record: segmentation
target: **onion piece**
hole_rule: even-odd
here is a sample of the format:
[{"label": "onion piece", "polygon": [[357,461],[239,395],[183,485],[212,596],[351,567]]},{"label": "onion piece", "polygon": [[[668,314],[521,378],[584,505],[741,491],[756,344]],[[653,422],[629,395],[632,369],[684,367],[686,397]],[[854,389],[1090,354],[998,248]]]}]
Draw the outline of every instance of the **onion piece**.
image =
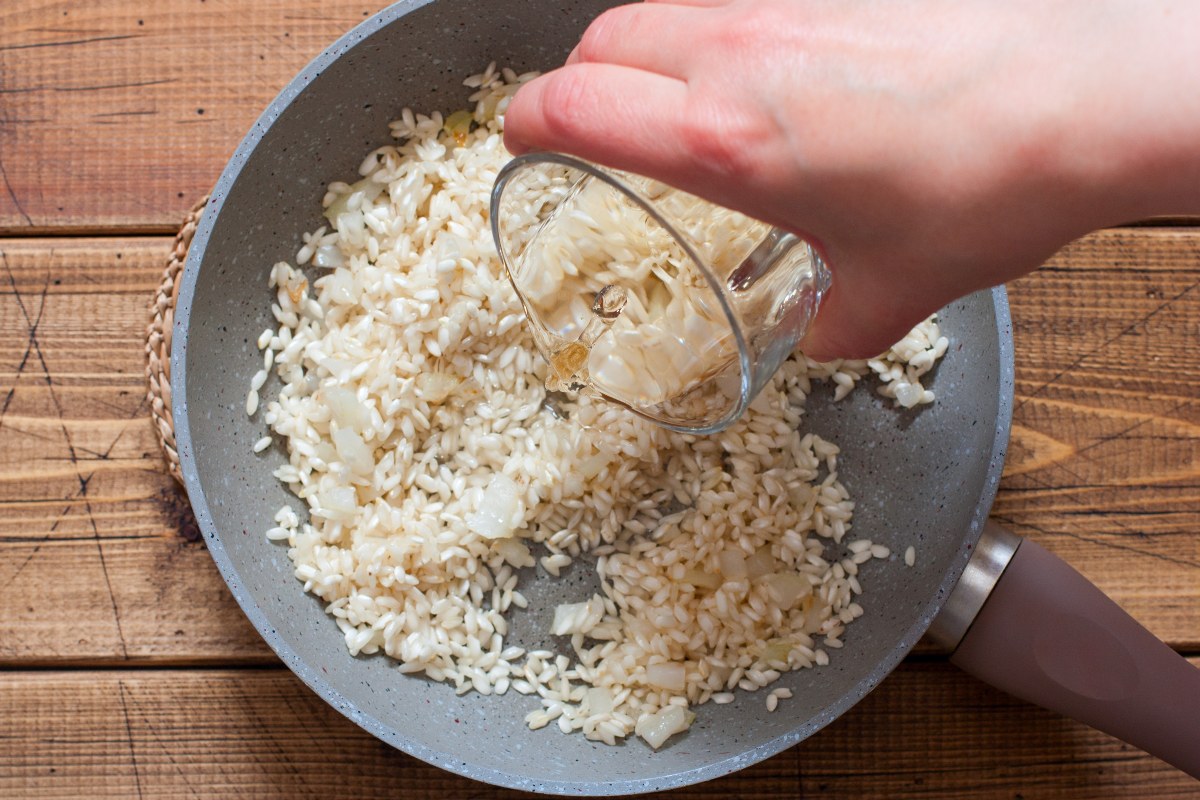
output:
[{"label": "onion piece", "polygon": [[339,427],[331,435],[339,457],[353,473],[363,476],[368,476],[375,470],[375,461],[372,448],[368,447],[360,436],[352,429]]},{"label": "onion piece", "polygon": [[924,391],[920,385],[901,380],[895,382],[891,385],[897,404],[905,408],[911,408],[917,405],[920,401]]},{"label": "onion piece", "polygon": [[451,233],[441,233],[435,243],[434,248],[438,261],[442,261],[450,259],[456,260],[463,257],[469,246],[469,242],[461,237]]},{"label": "onion piece", "polygon": [[724,582],[721,575],[713,574],[692,568],[685,570],[682,580],[686,583],[698,588],[713,589],[719,588]]},{"label": "onion piece", "polygon": [[364,216],[361,211],[347,211],[336,216],[333,220],[334,226],[344,240],[354,243],[361,243],[366,233],[366,225]]},{"label": "onion piece", "polygon": [[613,695],[609,689],[602,687],[591,687],[585,694],[583,704],[586,715],[591,716],[610,713],[613,709]]},{"label": "onion piece", "polygon": [[755,579],[774,572],[777,565],[777,561],[771,553],[769,545],[763,545],[753,554],[746,561],[747,578]]},{"label": "onion piece", "polygon": [[351,390],[337,386],[329,386],[324,389],[325,401],[331,411],[333,419],[340,427],[351,429],[360,434],[370,424],[370,411],[365,405],[358,401],[356,394]]},{"label": "onion piece", "polygon": [[339,381],[347,379],[351,370],[357,365],[354,362],[341,358],[329,356],[319,360],[319,366],[325,370]]},{"label": "onion piece", "polygon": [[647,665],[646,670],[646,682],[653,686],[670,691],[681,692],[685,691],[685,682],[686,674],[684,664],[680,662],[666,662]]},{"label": "onion piece", "polygon": [[586,480],[591,480],[601,473],[608,466],[609,460],[609,456],[602,453],[597,453],[580,460],[575,468],[582,478]]},{"label": "onion piece", "polygon": [[344,257],[340,249],[336,245],[330,244],[318,247],[315,252],[312,262],[314,266],[325,268],[334,268],[343,267],[345,263]]},{"label": "onion piece", "polygon": [[338,217],[349,212],[348,201],[356,192],[362,192],[361,208],[373,202],[385,188],[383,184],[376,182],[372,177],[368,176],[351,185],[339,198],[325,208],[323,214],[337,229],[339,225]]},{"label": "onion piece", "polygon": [[477,512],[467,515],[466,519],[467,527],[473,532],[486,539],[498,539],[512,537],[520,522],[518,518],[520,511],[520,488],[512,479],[501,473],[496,472],[486,489]]},{"label": "onion piece", "polygon": [[762,656],[763,660],[769,662],[782,662],[786,663],[789,655],[794,648],[794,645],[791,640],[779,638],[774,638],[767,641]]},{"label": "onion piece", "polygon": [[314,449],[316,457],[327,464],[338,460],[338,455],[335,447],[328,440],[322,440],[315,445]]},{"label": "onion piece", "polygon": [[690,726],[689,712],[681,706],[669,705],[652,714],[645,714],[638,719],[634,731],[655,750],[659,749],[666,741],[671,736],[684,731]]},{"label": "onion piece", "polygon": [[594,595],[591,599],[583,603],[563,604],[556,606],[551,632],[555,635],[586,634],[600,622],[604,615],[604,602],[598,595]]},{"label": "onion piece", "polygon": [[353,486],[335,486],[317,493],[317,499],[320,510],[320,515],[335,521],[345,521],[352,518],[357,508],[357,495]]},{"label": "onion piece", "polygon": [[524,543],[515,538],[497,539],[494,547],[495,551],[500,554],[507,563],[516,568],[530,567],[535,566],[536,561],[529,549]]},{"label": "onion piece", "polygon": [[718,557],[720,571],[727,580],[740,580],[747,577],[747,568],[745,555],[738,547],[723,549]]},{"label": "onion piece", "polygon": [[445,401],[461,383],[462,379],[452,374],[436,371],[418,373],[415,380],[416,393],[419,398],[431,404],[439,404]]},{"label": "onion piece", "polygon": [[808,578],[798,573],[792,572],[780,572],[765,576],[762,581],[772,602],[782,610],[789,610],[794,607],[799,600],[811,593],[812,585]]},{"label": "onion piece", "polygon": [[336,304],[347,305],[355,304],[358,299],[357,291],[354,276],[348,269],[339,268],[323,279],[322,288]]}]

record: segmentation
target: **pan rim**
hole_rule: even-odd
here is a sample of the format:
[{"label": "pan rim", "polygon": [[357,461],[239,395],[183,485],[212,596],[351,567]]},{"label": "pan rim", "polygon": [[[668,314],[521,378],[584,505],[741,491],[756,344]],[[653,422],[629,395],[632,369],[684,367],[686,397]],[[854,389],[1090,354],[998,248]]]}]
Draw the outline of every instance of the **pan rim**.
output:
[{"label": "pan rim", "polygon": [[188,413],[187,346],[192,307],[200,271],[213,229],[233,184],[271,126],[321,72],[348,51],[411,12],[431,4],[435,0],[402,0],[375,14],[336,40],[296,75],[263,112],[236,149],[217,182],[196,231],[181,282],[177,305],[171,368],[176,387],[172,400],[177,445],[186,490],[208,550],[244,615],[290,671],[334,709],[377,738],[410,755],[449,772],[502,787],[559,795],[624,795],[676,788],[718,778],[762,761],[810,737],[854,706],[890,674],[924,634],[960,577],[978,539],[997,492],[1011,427],[1014,379],[1012,328],[1006,291],[1002,285],[990,290],[996,322],[999,362],[997,419],[984,484],[968,530],[964,534],[954,560],[922,611],[890,653],[861,680],[827,708],[786,733],[754,747],[706,765],[648,779],[622,779],[609,782],[550,780],[534,780],[517,773],[467,763],[458,754],[437,750],[409,738],[348,700],[275,631],[254,597],[248,593],[216,527],[198,474]]}]

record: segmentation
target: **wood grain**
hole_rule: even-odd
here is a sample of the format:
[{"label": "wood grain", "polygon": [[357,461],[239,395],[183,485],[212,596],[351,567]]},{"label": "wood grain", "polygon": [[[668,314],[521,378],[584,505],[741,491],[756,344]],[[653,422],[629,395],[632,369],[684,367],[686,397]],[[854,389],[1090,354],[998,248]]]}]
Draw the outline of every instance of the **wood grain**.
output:
[{"label": "wood grain", "polygon": [[[0,663],[11,665],[145,662],[181,664],[274,663],[274,658],[240,614],[202,546],[185,536],[188,514],[162,464],[144,400],[142,339],[148,302],[171,244],[167,238],[0,240],[0,591]],[[1018,400],[1010,459],[995,514],[1072,562],[1161,638],[1187,652],[1200,652],[1200,375],[1190,359],[1197,333],[1200,229],[1104,231],[1071,246],[1038,275],[1016,283],[1011,292],[1017,344]]]},{"label": "wood grain", "polygon": [[[337,797],[470,798],[530,798],[454,776],[397,752],[351,724],[284,670],[115,670],[98,672],[0,674],[0,714],[8,723],[0,738],[0,796],[52,798],[212,797],[319,798]],[[1014,700],[976,682],[944,663],[906,663],[866,700],[812,739],[736,775],[662,795],[677,798],[958,798],[1195,798],[1200,786],[1184,774],[1101,733]],[[548,747],[562,734],[550,727],[542,732]]]},{"label": "wood grain", "polygon": [[276,0],[237,3],[199,0],[115,0],[103,3],[80,3],[67,0],[4,0],[0,12],[0,235],[72,231],[153,231],[171,233],[193,201],[211,188],[232,151],[267,104],[314,56],[357,23],[388,4],[382,0],[322,0],[321,4]]},{"label": "wood grain", "polygon": [[[512,798],[523,796],[457,778],[392,750],[353,726],[284,671],[237,608],[196,533],[185,500],[163,468],[145,400],[143,338],[148,306],[182,215],[211,187],[234,148],[269,101],[313,56],[388,0],[108,0],[3,0],[0,9],[0,716],[0,798],[307,797]],[[1172,217],[1088,236],[1010,288],[1017,353],[1017,394],[1012,443],[994,515],[1066,558],[1158,635],[1192,657],[1200,655],[1200,232],[1196,218]],[[934,658],[912,657],[870,697],[811,741],[734,776],[671,794],[678,798],[1200,798],[1200,785],[1156,760],[1092,730],[1005,697]]]},{"label": "wood grain", "polygon": [[1015,283],[1010,291],[1016,348],[1016,397],[1013,434],[1004,482],[992,514],[1061,555],[1162,636],[1192,653],[1200,649],[1200,344],[1200,231],[1194,228],[1173,230],[1119,229],[1097,233],[1069,246],[1037,272]]},{"label": "wood grain", "polygon": [[106,661],[273,662],[274,657],[241,614],[196,535],[187,503],[163,466],[145,398],[144,336],[150,300],[170,251],[170,238],[0,240],[0,493],[0,664],[93,663]]}]

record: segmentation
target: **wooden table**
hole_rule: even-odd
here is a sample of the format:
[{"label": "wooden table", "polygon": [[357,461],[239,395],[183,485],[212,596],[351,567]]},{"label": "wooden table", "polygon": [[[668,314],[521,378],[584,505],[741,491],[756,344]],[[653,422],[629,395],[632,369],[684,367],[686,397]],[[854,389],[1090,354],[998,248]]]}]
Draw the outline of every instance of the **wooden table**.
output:
[{"label": "wooden table", "polygon": [[[183,213],[211,186],[240,138],[277,90],[328,42],[382,5],[378,0],[235,0],[83,3],[5,0],[0,10],[0,547],[0,797],[516,797],[439,771],[376,742],[319,700],[281,666],[240,613],[197,537],[185,502],[163,467],[145,401],[143,338],[149,302]],[[1010,287],[1017,349],[1017,398],[1012,448],[995,516],[1069,560],[1159,636],[1196,661],[1200,652],[1200,229],[1181,219],[1099,232],[1065,249],[1046,268]],[[678,797],[1200,797],[1200,783],[1118,741],[985,688],[934,655],[917,654],[866,700],[815,738],[743,773],[673,794]]]}]

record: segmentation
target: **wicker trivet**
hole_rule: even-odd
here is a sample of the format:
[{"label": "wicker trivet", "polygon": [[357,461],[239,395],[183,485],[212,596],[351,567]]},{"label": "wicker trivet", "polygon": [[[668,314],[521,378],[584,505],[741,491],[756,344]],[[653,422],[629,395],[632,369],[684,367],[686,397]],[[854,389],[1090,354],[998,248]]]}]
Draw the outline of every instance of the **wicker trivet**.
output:
[{"label": "wicker trivet", "polygon": [[171,402],[170,367],[174,314],[180,282],[189,249],[199,220],[209,198],[205,195],[188,213],[175,239],[173,250],[167,262],[161,283],[155,293],[150,310],[150,320],[147,331],[147,362],[148,398],[155,427],[170,474],[181,484],[183,483],[175,439]]}]

